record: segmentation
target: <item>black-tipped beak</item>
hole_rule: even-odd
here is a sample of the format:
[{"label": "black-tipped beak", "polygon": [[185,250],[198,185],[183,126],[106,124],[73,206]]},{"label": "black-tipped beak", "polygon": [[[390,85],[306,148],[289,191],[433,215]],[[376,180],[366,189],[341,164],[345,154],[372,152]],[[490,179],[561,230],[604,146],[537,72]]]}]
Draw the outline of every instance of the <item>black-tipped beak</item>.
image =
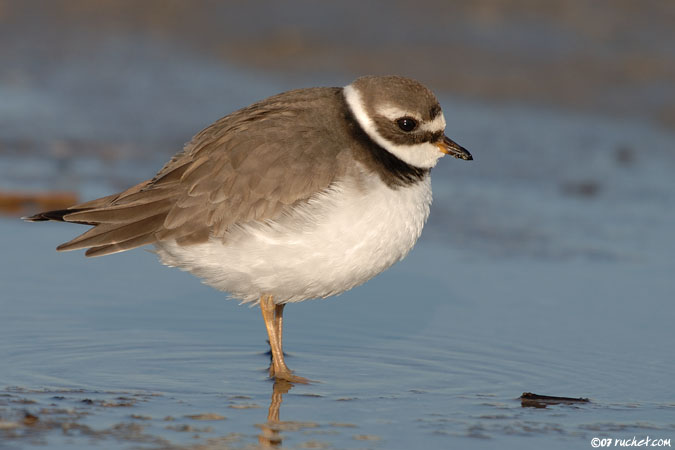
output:
[{"label": "black-tipped beak", "polygon": [[441,152],[452,156],[459,159],[468,160],[473,160],[473,158],[469,151],[464,148],[450,139],[446,136],[444,136],[443,140],[436,143],[437,146]]}]

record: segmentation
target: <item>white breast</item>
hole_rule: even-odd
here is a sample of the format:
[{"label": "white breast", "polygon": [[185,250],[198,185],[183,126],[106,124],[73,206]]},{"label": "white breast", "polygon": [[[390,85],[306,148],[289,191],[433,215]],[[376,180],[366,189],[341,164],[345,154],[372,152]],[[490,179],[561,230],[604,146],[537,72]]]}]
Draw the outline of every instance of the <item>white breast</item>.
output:
[{"label": "white breast", "polygon": [[359,183],[339,182],[277,221],[260,224],[238,226],[221,239],[212,238],[206,243],[183,247],[171,242],[162,242],[156,247],[163,263],[189,271],[202,278],[205,283],[245,302],[257,302],[262,294],[273,294],[277,303],[293,302],[339,294],[370,279],[407,255],[420,235],[428,215],[432,196],[429,176],[415,184],[394,189],[390,188],[377,177],[372,175],[361,179]]}]

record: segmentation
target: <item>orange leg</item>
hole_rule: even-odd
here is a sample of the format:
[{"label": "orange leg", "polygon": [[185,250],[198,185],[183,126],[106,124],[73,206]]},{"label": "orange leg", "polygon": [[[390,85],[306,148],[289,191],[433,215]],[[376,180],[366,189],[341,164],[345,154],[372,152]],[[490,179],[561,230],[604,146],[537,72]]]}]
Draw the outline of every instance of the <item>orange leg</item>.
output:
[{"label": "orange leg", "polygon": [[267,330],[272,356],[272,363],[270,367],[270,376],[278,380],[284,380],[295,383],[309,383],[308,379],[294,375],[290,369],[285,364],[282,346],[283,320],[283,314],[284,304],[276,305],[273,300],[273,296],[269,295],[263,295],[260,299],[260,307]]}]

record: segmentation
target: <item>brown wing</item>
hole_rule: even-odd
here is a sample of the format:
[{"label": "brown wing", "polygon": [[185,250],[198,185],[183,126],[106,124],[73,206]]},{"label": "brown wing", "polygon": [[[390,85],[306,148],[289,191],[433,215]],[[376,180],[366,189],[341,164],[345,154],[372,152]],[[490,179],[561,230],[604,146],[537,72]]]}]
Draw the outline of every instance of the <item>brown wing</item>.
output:
[{"label": "brown wing", "polygon": [[210,236],[223,236],[232,224],[273,219],[286,207],[305,201],[315,193],[327,188],[345,169],[340,155],[349,149],[339,145],[340,138],[333,129],[337,111],[335,97],[340,94],[340,89],[319,88],[289,92],[273,97],[224,117],[195,136],[182,152],[173,157],[152,180],[145,181],[121,193],[74,206],[66,210],[37,214],[28,220],[57,220],[94,225],[92,229],[57,248],[63,251],[87,248],[86,256],[99,256],[126,250],[161,240],[175,240],[184,245],[205,241]]}]

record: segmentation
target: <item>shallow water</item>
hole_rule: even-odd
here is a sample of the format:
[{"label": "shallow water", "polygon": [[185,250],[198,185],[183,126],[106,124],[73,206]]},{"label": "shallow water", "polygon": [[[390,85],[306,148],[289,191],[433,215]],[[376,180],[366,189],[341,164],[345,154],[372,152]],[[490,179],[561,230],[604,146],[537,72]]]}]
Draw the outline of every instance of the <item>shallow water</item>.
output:
[{"label": "shallow water", "polygon": [[[150,252],[138,251],[89,260],[80,253],[56,253],[53,248],[83,230],[71,224],[28,224],[7,216],[0,221],[0,448],[211,448],[245,448],[276,440],[291,448],[589,448],[592,437],[675,439],[675,330],[675,238],[675,135],[644,123],[503,104],[470,102],[438,92],[449,126],[446,134],[470,149],[476,158],[470,164],[445,158],[433,172],[434,205],[422,238],[407,259],[365,285],[336,298],[288,306],[284,340],[289,366],[317,383],[305,386],[274,385],[267,378],[266,332],[258,309],[239,306],[184,272],[162,267]],[[336,85],[348,83],[352,75],[329,73],[308,81],[250,71],[149,41],[138,47],[134,35],[108,41],[104,47],[66,53],[63,65],[56,59],[39,60],[45,76],[0,86],[0,189],[69,189],[88,199],[122,189],[148,177],[197,130],[223,114],[271,94],[301,85]],[[590,402],[525,409],[518,398],[523,392],[589,398]],[[267,422],[277,412],[281,422]]]},{"label": "shallow water", "polygon": [[[291,367],[319,383],[293,387],[283,398],[280,413],[283,444],[292,447],[317,443],[343,448],[443,448],[450,445],[481,449],[486,438],[495,440],[508,449],[530,444],[564,448],[588,443],[592,436],[673,436],[675,403],[669,392],[673,370],[671,272],[649,270],[633,263],[504,261],[492,262],[452,253],[432,242],[422,242],[406,261],[371,282],[336,299],[292,305],[288,309],[285,342]],[[9,244],[13,270],[3,270],[4,297],[0,354],[4,387],[0,410],[4,420],[16,420],[23,410],[60,424],[52,428],[22,427],[4,441],[21,449],[45,441],[53,448],[87,448],[94,442],[107,448],[140,445],[190,444],[229,436],[235,448],[257,442],[273,395],[273,385],[266,378],[265,333],[257,309],[240,307],[181,273],[159,267],[151,254],[140,252],[89,261],[76,254],[57,254],[40,250],[71,235],[66,227],[50,227],[39,233],[23,224],[1,221],[3,236],[29,236],[31,250],[22,249],[24,238]],[[523,408],[517,398],[523,392],[590,397],[590,404],[551,406],[545,409]],[[187,417],[207,413],[225,416],[226,420],[202,421]],[[63,432],[60,423],[75,423],[89,428]],[[649,279],[650,295],[644,295],[644,280]]]},{"label": "shallow water", "polygon": [[[4,448],[28,448],[46,443],[52,448],[166,448],[171,445],[240,448],[279,439],[288,447],[387,448],[483,448],[497,442],[500,447],[588,448],[591,438],[675,438],[675,401],[673,397],[675,293],[672,225],[675,221],[672,136],[644,125],[515,108],[498,109],[444,99],[446,114],[477,158],[472,164],[443,160],[433,174],[435,198],[429,226],[409,257],[372,281],[337,298],[288,306],[284,339],[290,367],[317,384],[275,387],[266,377],[266,337],[259,310],[237,305],[187,274],[160,266],[150,252],[136,251],[98,259],[86,259],[79,253],[56,253],[52,248],[77,233],[75,225],[27,224],[11,218],[0,220],[2,243],[0,342],[0,415]],[[539,408],[523,408],[518,398],[522,392],[590,398],[590,403],[562,404]],[[616,153],[624,146],[637,153],[628,163]],[[277,407],[281,422],[266,426],[268,417]],[[25,411],[38,417],[36,424],[22,424]],[[216,414],[208,421],[190,416]],[[471,120],[480,115],[481,127]]]}]

